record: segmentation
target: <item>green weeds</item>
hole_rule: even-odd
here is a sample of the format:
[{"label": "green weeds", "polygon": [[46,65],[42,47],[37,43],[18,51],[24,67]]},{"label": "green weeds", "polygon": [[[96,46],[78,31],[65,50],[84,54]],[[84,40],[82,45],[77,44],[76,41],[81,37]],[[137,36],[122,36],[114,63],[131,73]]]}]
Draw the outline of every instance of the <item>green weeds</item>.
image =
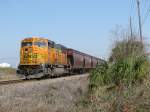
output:
[{"label": "green weeds", "polygon": [[90,75],[89,92],[89,96],[91,97],[87,97],[88,101],[87,110],[90,112],[102,111],[103,112],[135,112],[137,111],[142,112],[140,111],[146,112],[150,110],[148,106],[149,104],[148,99],[146,100],[147,96],[149,99],[149,89],[145,89],[145,88],[150,86],[145,85],[145,81],[148,76],[149,78],[150,67],[150,63],[149,59],[148,54],[145,49],[145,45],[137,39],[133,38],[134,39],[124,39],[120,41],[117,41],[112,49],[112,51],[108,61],[105,63],[98,66],[95,70],[91,71]]},{"label": "green weeds", "polygon": [[91,72],[90,77],[90,89],[96,88],[101,86],[111,84],[128,86],[140,81],[141,82],[145,76],[149,73],[150,64],[147,53],[146,52],[144,46],[144,44],[140,42],[136,39],[129,39],[131,40],[126,40],[118,41],[115,46],[112,50],[112,52],[108,62],[104,64],[100,65],[94,70]]}]

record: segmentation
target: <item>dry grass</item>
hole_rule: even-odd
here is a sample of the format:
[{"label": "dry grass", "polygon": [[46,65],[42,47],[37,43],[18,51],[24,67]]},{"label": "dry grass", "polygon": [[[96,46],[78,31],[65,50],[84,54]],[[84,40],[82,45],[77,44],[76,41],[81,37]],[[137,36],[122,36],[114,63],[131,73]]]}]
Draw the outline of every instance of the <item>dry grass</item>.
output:
[{"label": "dry grass", "polygon": [[75,112],[150,112],[150,63],[149,58],[145,49],[145,45],[135,38],[136,39],[129,38],[121,40],[117,41],[117,42],[112,50],[112,53],[108,62],[108,64],[101,65],[96,68],[96,69],[92,71],[90,77],[89,92],[85,98],[78,103]]},{"label": "dry grass", "polygon": [[16,73],[16,69],[12,68],[0,68],[0,73],[11,74],[15,74]]},{"label": "dry grass", "polygon": [[[137,84],[133,86],[131,86],[127,88],[122,88],[121,92],[118,87],[116,86],[112,86],[112,88],[107,86],[102,86],[98,88],[95,92],[91,93],[82,100],[78,104],[76,108],[75,112],[150,112],[150,76],[148,76],[144,81],[142,84]],[[120,92],[118,92],[119,90]]]},{"label": "dry grass", "polygon": [[56,79],[50,80],[44,80],[36,82],[30,82],[18,84],[1,86],[0,89],[0,112],[71,112],[75,104],[80,98],[87,90],[88,81],[87,80],[87,76],[77,77],[72,78],[71,77],[67,78]]},{"label": "dry grass", "polygon": [[12,68],[0,68],[0,80],[7,80],[18,79],[18,77],[16,75],[16,69]]}]

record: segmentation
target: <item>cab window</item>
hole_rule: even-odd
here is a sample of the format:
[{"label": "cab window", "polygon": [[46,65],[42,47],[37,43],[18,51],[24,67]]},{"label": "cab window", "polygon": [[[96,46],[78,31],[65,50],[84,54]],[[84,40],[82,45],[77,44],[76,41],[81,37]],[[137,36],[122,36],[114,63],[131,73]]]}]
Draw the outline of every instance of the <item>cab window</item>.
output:
[{"label": "cab window", "polygon": [[46,47],[47,46],[45,42],[34,42],[34,45],[40,47]]},{"label": "cab window", "polygon": [[22,42],[22,43],[21,47],[28,46],[32,46],[32,42]]},{"label": "cab window", "polygon": [[48,41],[48,47],[53,48],[54,48],[54,42],[52,41]]}]

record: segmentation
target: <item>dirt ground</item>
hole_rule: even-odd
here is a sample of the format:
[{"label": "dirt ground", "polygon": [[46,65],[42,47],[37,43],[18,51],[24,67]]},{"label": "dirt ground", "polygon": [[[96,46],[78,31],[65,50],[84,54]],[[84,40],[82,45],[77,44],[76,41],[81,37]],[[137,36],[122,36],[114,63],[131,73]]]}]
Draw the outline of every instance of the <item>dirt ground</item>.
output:
[{"label": "dirt ground", "polygon": [[42,80],[34,82],[28,82],[17,84],[8,85],[2,86],[0,88],[0,112],[72,112],[72,110],[80,98],[87,92],[88,80],[88,74],[84,74],[86,75],[81,75],[69,77],[65,77],[56,79],[50,79]]}]

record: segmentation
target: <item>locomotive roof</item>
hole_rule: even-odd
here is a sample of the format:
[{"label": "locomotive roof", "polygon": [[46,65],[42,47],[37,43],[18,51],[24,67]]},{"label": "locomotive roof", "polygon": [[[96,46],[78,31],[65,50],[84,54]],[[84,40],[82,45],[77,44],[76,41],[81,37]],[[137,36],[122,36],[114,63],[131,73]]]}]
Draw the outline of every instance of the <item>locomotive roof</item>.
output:
[{"label": "locomotive roof", "polygon": [[35,37],[31,37],[25,38],[21,41],[24,42],[22,41],[27,41],[40,40],[48,40],[48,39],[41,37],[37,37],[33,36]]}]

